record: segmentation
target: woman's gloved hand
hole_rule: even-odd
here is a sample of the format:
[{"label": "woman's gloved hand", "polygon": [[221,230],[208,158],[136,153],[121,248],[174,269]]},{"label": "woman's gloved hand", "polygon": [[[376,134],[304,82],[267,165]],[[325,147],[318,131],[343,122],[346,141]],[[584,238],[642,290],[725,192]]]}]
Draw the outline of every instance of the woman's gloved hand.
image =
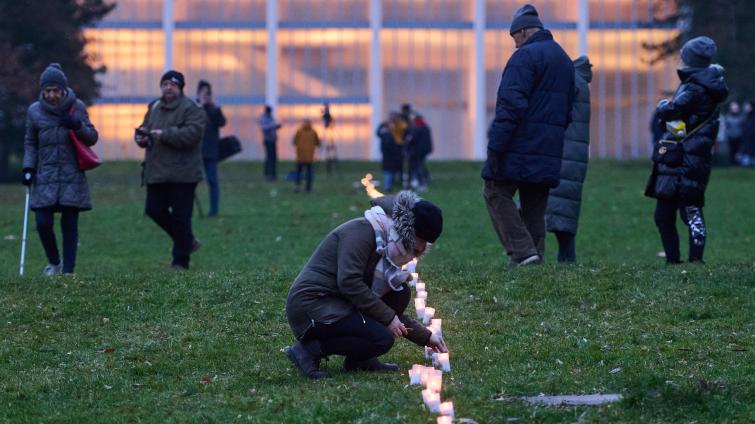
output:
[{"label": "woman's gloved hand", "polygon": [[81,128],[82,124],[80,120],[75,119],[70,115],[67,114],[60,118],[59,125],[67,129],[72,130],[78,130]]},{"label": "woman's gloved hand", "polygon": [[22,171],[22,184],[26,186],[30,186],[33,184],[34,178],[36,174],[36,170],[31,168],[24,168]]}]

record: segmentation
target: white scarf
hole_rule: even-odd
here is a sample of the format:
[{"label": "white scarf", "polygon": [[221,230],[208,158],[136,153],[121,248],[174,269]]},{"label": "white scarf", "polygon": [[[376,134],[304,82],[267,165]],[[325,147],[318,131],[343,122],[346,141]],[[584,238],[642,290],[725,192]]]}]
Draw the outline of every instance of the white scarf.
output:
[{"label": "white scarf", "polygon": [[[403,249],[400,248],[401,243],[397,243],[398,236],[393,227],[393,222],[378,205],[364,212],[365,217],[372,226],[374,230],[376,239],[376,252],[381,256],[375,269],[372,287],[372,291],[378,296],[381,297],[391,291],[403,291],[402,284],[410,278],[410,273],[401,270],[401,266],[397,265],[390,257],[389,252]],[[400,254],[399,257],[406,255]]]}]

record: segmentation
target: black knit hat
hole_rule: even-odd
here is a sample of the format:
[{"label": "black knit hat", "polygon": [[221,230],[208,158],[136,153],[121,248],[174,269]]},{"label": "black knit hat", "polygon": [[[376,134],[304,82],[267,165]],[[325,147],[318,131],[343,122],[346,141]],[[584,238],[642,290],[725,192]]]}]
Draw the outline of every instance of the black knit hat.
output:
[{"label": "black knit hat", "polygon": [[40,79],[40,88],[44,88],[50,85],[55,85],[65,90],[68,86],[68,82],[66,77],[59,63],[52,63],[42,72]]},{"label": "black knit hat", "polygon": [[425,200],[417,201],[412,209],[414,217],[414,227],[416,236],[430,243],[434,243],[442,232],[443,222],[442,212],[440,208],[433,204]]},{"label": "black knit hat", "polygon": [[200,80],[198,84],[197,91],[198,92],[202,90],[202,89],[206,87],[210,93],[211,91],[212,93],[212,88],[210,83],[208,81],[204,80]]},{"label": "black knit hat", "polygon": [[683,46],[681,50],[681,58],[685,65],[694,68],[706,68],[711,64],[712,58],[717,54],[717,47],[715,43],[711,38],[704,36],[699,36],[687,41]]},{"label": "black knit hat", "polygon": [[538,16],[539,16],[535,7],[527,3],[526,5],[517,10],[514,15],[512,21],[510,28],[510,34],[512,35],[524,29],[534,27],[542,29],[543,25]]},{"label": "black knit hat", "polygon": [[173,70],[169,70],[162,76],[160,80],[161,85],[165,80],[169,80],[176,84],[182,91],[186,83],[185,82],[183,74],[177,71]]}]

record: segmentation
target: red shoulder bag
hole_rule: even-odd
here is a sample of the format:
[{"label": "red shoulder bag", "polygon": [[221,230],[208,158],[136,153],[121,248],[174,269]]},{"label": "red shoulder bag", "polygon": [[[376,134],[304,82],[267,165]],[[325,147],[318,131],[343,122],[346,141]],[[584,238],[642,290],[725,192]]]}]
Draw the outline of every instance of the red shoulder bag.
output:
[{"label": "red shoulder bag", "polygon": [[[76,135],[74,130],[69,130],[69,135],[71,140],[77,157],[79,168],[83,171],[87,171],[95,168],[101,165],[102,161],[91,148],[79,139]],[[69,109],[69,114],[73,114],[75,108],[75,104]]]}]

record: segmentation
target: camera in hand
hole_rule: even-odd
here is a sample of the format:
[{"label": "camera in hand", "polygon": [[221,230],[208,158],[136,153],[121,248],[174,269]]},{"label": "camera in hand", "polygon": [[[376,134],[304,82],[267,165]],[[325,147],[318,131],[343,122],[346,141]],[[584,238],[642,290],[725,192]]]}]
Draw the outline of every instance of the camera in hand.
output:
[{"label": "camera in hand", "polygon": [[152,146],[154,141],[150,132],[142,127],[140,127],[135,129],[135,136],[138,137],[144,137],[147,139],[146,142],[136,142],[139,144],[143,146],[144,147],[150,147]]}]

